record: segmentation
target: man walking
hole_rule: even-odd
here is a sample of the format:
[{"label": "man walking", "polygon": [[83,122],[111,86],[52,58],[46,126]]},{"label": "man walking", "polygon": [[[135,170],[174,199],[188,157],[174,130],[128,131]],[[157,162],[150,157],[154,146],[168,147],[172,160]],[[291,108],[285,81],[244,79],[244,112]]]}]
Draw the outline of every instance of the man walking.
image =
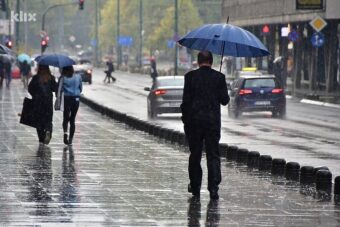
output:
[{"label": "man walking", "polygon": [[106,71],[105,70],[106,76],[104,80],[104,84],[106,81],[106,79],[108,79],[108,83],[110,83],[110,79],[112,79],[112,82],[115,82],[116,80],[117,79],[112,76],[112,72],[114,72],[114,67],[113,63],[111,59],[109,59],[106,63],[107,67],[108,67]]},{"label": "man walking", "polygon": [[211,52],[205,51],[198,52],[198,61],[199,69],[188,72],[185,76],[185,82],[182,102],[181,107],[185,133],[188,140],[190,152],[189,163],[189,175],[190,183],[187,190],[195,197],[200,197],[200,191],[202,179],[202,172],[201,163],[203,144],[205,145],[208,173],[208,189],[210,193],[210,198],[214,200],[219,199],[218,191],[221,180],[220,158],[219,145],[221,126],[221,120],[220,105],[227,105],[229,101],[229,97],[225,78],[224,74],[212,69],[213,58]]}]

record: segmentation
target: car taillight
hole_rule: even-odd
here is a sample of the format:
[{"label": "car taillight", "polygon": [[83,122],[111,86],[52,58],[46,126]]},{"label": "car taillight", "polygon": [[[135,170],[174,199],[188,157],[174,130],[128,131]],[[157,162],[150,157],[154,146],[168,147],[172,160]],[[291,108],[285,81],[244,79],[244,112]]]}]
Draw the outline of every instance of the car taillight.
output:
[{"label": "car taillight", "polygon": [[166,90],[158,89],[159,90],[155,90],[154,93],[157,97],[158,96],[166,94],[167,91]]},{"label": "car taillight", "polygon": [[239,95],[244,95],[253,93],[252,92],[252,90],[248,89],[242,89],[239,91]]},{"label": "car taillight", "polygon": [[276,88],[272,90],[273,95],[274,94],[278,94],[283,93],[283,89],[279,88]]}]

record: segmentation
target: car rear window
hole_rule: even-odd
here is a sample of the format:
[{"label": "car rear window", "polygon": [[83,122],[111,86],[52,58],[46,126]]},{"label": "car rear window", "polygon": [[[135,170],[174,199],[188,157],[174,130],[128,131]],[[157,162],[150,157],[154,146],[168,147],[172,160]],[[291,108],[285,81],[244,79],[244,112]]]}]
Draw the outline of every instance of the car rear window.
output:
[{"label": "car rear window", "polygon": [[158,87],[166,87],[171,86],[180,87],[184,87],[184,79],[162,79],[162,80],[157,81]]},{"label": "car rear window", "polygon": [[276,86],[276,82],[274,78],[260,78],[258,79],[249,79],[245,80],[244,87],[245,88],[253,88],[260,87],[258,88],[264,87],[275,88]]}]

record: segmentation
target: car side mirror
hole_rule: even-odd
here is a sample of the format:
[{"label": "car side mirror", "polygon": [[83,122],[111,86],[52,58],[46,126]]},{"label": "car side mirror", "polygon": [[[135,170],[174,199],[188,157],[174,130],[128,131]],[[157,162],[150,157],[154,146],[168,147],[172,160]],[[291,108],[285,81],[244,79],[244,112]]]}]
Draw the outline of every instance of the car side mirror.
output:
[{"label": "car side mirror", "polygon": [[144,91],[150,91],[152,90],[148,87],[144,87]]}]

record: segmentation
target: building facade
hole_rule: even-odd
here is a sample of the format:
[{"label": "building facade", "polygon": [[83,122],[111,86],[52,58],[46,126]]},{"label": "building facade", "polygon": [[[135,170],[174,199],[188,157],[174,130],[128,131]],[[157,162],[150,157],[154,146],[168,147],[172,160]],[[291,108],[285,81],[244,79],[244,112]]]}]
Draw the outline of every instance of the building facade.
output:
[{"label": "building facade", "polygon": [[[268,49],[271,55],[264,59],[257,59],[256,64],[258,68],[266,69],[270,73],[274,73],[280,62],[281,72],[285,82],[287,77],[292,82],[291,86],[291,90],[294,95],[301,96],[313,94],[317,97],[321,96],[333,99],[340,93],[340,75],[339,71],[340,51],[339,45],[340,29],[340,0],[223,0],[222,7],[222,18],[231,24],[240,26],[252,32],[264,42]],[[321,29],[318,34],[317,29]]]}]

